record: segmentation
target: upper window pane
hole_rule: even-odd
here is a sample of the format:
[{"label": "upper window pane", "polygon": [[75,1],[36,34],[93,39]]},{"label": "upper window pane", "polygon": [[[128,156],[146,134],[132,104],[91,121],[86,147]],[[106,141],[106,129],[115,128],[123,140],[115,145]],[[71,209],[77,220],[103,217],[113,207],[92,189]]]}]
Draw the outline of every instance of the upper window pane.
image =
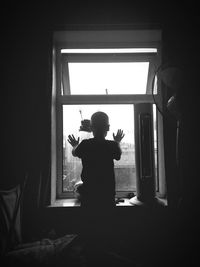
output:
[{"label": "upper window pane", "polygon": [[70,94],[74,95],[101,94],[146,94],[147,81],[148,75],[149,66],[149,62],[86,62],[70,62],[68,64],[69,76]]}]

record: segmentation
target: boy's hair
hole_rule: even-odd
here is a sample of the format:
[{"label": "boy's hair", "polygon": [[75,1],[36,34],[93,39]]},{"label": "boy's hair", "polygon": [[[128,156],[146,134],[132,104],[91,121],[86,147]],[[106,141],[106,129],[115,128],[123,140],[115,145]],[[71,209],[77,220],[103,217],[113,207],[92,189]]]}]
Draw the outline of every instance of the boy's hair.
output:
[{"label": "boy's hair", "polygon": [[100,130],[107,131],[109,130],[109,119],[107,114],[103,112],[99,111],[100,112],[95,112],[91,117],[91,128],[96,130]]}]

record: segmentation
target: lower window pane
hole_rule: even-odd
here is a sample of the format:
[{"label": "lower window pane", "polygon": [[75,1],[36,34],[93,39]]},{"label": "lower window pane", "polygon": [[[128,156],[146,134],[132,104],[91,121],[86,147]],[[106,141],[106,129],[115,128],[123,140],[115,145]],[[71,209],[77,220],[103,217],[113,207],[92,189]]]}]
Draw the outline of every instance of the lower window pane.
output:
[{"label": "lower window pane", "polygon": [[74,185],[81,180],[81,174],[82,166],[81,161],[78,157],[73,157],[71,153],[72,149],[71,145],[67,141],[69,134],[74,134],[75,138],[80,137],[80,140],[93,137],[92,133],[82,132],[84,131],[79,131],[82,119],[90,119],[92,114],[97,111],[101,111],[105,112],[109,116],[110,130],[107,135],[106,139],[113,140],[112,134],[117,132],[118,129],[123,129],[125,136],[121,142],[122,154],[120,161],[114,161],[115,166],[116,186],[116,191],[135,191],[136,189],[135,155],[134,134],[134,110],[133,105],[127,104],[116,104],[108,105],[64,105],[63,108],[63,188],[63,192],[69,192],[73,191]]}]

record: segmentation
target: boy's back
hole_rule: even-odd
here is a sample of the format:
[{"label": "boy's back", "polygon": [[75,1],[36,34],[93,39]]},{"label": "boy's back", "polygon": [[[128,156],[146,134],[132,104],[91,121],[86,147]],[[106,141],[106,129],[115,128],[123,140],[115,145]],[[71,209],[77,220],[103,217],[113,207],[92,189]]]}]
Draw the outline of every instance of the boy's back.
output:
[{"label": "boy's back", "polygon": [[83,140],[79,145],[79,138],[77,139],[72,135],[68,135],[68,141],[73,147],[72,154],[77,157],[81,158],[82,162],[82,172],[81,177],[83,184],[81,190],[81,205],[86,207],[105,204],[107,206],[115,206],[115,188],[114,159],[119,160],[121,156],[120,142],[124,136],[123,131],[118,129],[116,136],[113,132],[113,137],[114,141],[104,139],[109,131],[109,119],[106,113],[102,112],[97,112],[92,115],[91,120],[91,124],[90,126],[93,133],[94,138]]},{"label": "boy's back", "polygon": [[107,140],[98,140],[94,138],[90,138],[92,139],[83,140],[76,149],[76,155],[82,159],[82,165],[83,167],[81,176],[84,186],[84,193],[89,199],[89,196],[97,198],[101,196],[106,200],[111,199],[109,200],[114,200],[115,196],[115,183],[114,164],[113,159],[119,160],[121,155],[121,151],[118,145],[115,141]]}]

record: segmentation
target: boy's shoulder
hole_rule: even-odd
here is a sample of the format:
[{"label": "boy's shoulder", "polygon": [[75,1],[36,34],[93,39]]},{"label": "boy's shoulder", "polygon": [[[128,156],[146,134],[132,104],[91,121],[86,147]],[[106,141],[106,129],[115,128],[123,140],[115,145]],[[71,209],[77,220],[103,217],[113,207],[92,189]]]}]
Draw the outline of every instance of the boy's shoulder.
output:
[{"label": "boy's shoulder", "polygon": [[87,138],[89,139],[84,139],[80,142],[83,143],[89,143],[93,142],[93,139],[95,138]]},{"label": "boy's shoulder", "polygon": [[100,143],[109,144],[113,144],[117,143],[113,140],[105,139],[99,142],[100,141],[98,141],[94,138],[90,138],[88,139],[84,139],[80,142],[85,144],[88,143],[97,143],[102,144]]},{"label": "boy's shoulder", "polygon": [[83,144],[89,144],[93,145],[91,144],[104,145],[114,145],[117,143],[113,140],[106,139],[99,141],[94,138],[88,138],[90,139],[86,139],[82,140]]}]

